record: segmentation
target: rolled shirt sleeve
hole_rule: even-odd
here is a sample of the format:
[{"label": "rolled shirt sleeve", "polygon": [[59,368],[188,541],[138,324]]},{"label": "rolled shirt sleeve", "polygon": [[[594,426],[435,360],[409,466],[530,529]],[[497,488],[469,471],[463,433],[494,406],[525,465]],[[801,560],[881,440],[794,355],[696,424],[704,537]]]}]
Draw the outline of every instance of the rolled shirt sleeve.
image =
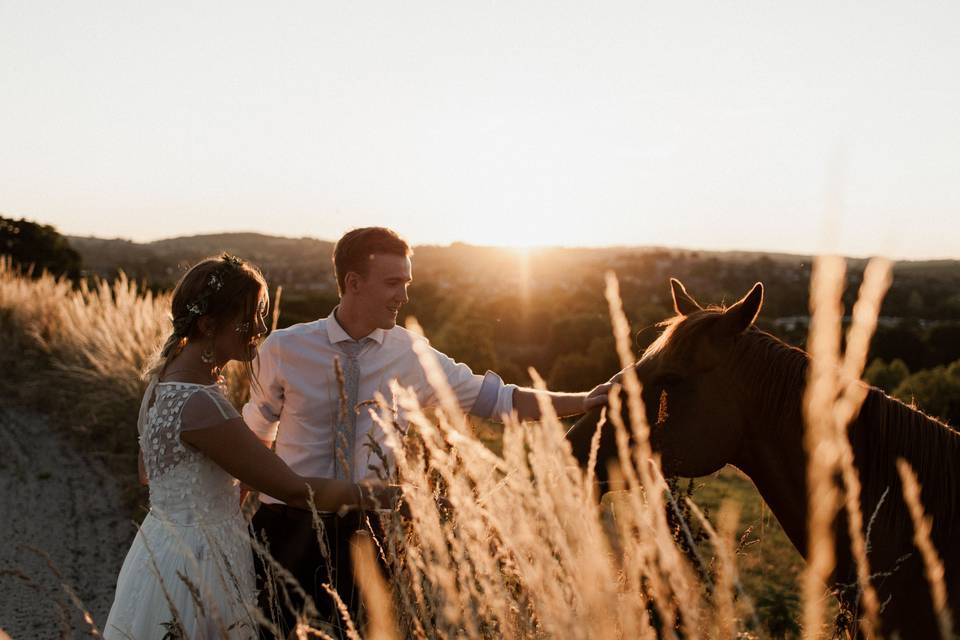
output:
[{"label": "rolled shirt sleeve", "polygon": [[[448,356],[430,347],[436,360],[442,369],[449,385],[455,396],[462,411],[484,418],[500,419],[504,415],[509,415],[513,409],[513,391],[518,387],[503,382],[499,375],[489,370],[485,375],[475,374],[466,364],[458,363]],[[435,394],[431,393],[426,404],[431,405],[436,401]]]},{"label": "rolled shirt sleeve", "polygon": [[284,397],[282,380],[279,374],[281,370],[280,355],[276,339],[272,335],[261,345],[255,364],[257,382],[250,385],[250,398],[241,411],[246,425],[262,440],[272,441],[276,439]]},{"label": "rolled shirt sleeve", "polygon": [[475,402],[470,410],[471,414],[483,418],[500,419],[513,411],[513,394],[518,385],[505,384],[498,374],[488,370],[482,379],[482,383]]}]

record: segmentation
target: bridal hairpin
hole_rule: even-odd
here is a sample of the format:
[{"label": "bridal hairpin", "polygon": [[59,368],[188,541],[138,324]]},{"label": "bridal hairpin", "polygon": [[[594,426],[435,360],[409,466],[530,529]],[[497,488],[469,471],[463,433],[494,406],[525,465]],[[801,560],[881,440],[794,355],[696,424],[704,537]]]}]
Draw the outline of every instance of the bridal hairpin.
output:
[{"label": "bridal hairpin", "polygon": [[225,252],[221,256],[221,260],[225,263],[233,267],[238,268],[244,266],[244,261],[238,257]]},{"label": "bridal hairpin", "polygon": [[[185,338],[189,333],[190,329],[197,318],[208,312],[210,298],[224,287],[224,271],[240,269],[245,264],[242,259],[224,252],[220,257],[224,268],[215,270],[208,275],[204,289],[196,298],[186,305],[186,314],[173,319],[174,334]],[[239,325],[236,331],[241,332]],[[249,322],[247,328],[243,331],[249,330]]]}]

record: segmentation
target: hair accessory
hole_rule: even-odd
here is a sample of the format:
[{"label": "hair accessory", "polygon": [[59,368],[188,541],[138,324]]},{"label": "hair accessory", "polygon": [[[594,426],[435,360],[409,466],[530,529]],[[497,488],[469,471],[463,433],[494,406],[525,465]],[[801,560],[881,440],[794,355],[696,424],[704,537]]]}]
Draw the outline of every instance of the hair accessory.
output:
[{"label": "hair accessory", "polygon": [[204,289],[196,298],[186,305],[186,314],[173,319],[174,335],[184,337],[188,335],[195,320],[206,313],[209,307],[209,299],[224,287],[224,272],[237,270],[243,267],[245,261],[228,253],[223,253],[220,257],[223,267],[215,270],[210,273],[205,283]]},{"label": "hair accessory", "polygon": [[244,265],[244,261],[240,258],[231,254],[224,252],[221,256],[221,260],[232,267],[239,268]]}]

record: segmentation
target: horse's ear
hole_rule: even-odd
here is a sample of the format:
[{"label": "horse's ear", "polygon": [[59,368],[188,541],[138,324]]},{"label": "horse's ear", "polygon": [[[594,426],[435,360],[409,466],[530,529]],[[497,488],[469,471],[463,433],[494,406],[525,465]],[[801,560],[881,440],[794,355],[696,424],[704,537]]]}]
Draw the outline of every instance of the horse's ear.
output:
[{"label": "horse's ear", "polygon": [[678,315],[688,315],[694,312],[702,310],[702,308],[687,292],[683,284],[675,278],[670,279],[675,311]]},{"label": "horse's ear", "polygon": [[752,325],[757,318],[763,302],[763,285],[759,281],[752,288],[741,300],[724,311],[724,324],[729,332],[735,334],[742,333]]}]

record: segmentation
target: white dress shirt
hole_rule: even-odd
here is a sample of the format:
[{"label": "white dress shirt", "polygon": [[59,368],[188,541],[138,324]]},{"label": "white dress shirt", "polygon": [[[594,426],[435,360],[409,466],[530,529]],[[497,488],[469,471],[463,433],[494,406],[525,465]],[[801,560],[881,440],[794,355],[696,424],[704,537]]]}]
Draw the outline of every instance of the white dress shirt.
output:
[{"label": "white dress shirt", "polygon": [[[274,331],[260,347],[255,367],[258,384],[251,384],[251,397],[242,410],[244,421],[262,440],[276,440],[276,453],[298,474],[309,477],[334,477],[335,438],[340,399],[334,364],[334,358],[344,358],[338,343],[352,340],[331,313],[327,318]],[[395,378],[403,386],[414,390],[422,407],[437,406],[438,400],[413,349],[414,340],[428,341],[398,326],[389,330],[377,329],[366,337],[358,358],[360,371],[358,404],[372,399],[378,391],[390,402],[392,397],[388,383]],[[499,417],[512,411],[514,385],[505,385],[496,373],[475,374],[465,365],[430,347],[463,411],[482,417]],[[392,468],[392,455],[384,445],[384,434],[365,409],[357,415],[353,459],[349,461],[353,481],[377,477],[368,465],[381,466],[379,458],[366,446],[369,434],[380,444]],[[278,502],[262,494],[261,501]]]}]

